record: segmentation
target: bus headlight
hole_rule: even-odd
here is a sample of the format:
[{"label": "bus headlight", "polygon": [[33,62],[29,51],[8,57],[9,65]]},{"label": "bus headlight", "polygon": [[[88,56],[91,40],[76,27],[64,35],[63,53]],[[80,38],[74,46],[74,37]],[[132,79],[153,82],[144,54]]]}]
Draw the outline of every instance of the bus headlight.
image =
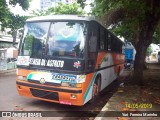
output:
[{"label": "bus headlight", "polygon": [[69,87],[69,84],[67,82],[63,82],[62,81],[61,86],[65,87]]},{"label": "bus headlight", "polygon": [[75,88],[76,87],[76,83],[68,82],[63,82],[62,81],[61,86],[66,87],[71,87]]},{"label": "bus headlight", "polygon": [[27,81],[27,77],[25,76],[17,76],[18,81],[19,80],[22,80]]},{"label": "bus headlight", "polygon": [[77,78],[76,83],[81,83],[85,82],[86,76],[87,75],[77,75]]}]

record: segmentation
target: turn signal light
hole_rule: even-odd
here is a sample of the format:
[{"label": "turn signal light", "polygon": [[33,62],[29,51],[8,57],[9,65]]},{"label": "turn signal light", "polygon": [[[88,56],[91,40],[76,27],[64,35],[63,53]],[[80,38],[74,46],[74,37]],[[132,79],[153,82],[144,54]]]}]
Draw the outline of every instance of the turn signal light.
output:
[{"label": "turn signal light", "polygon": [[18,81],[19,80],[22,80],[27,81],[27,77],[25,76],[17,76]]},{"label": "turn signal light", "polygon": [[75,94],[71,94],[71,99],[76,99],[77,97],[77,95]]},{"label": "turn signal light", "polygon": [[22,86],[18,86],[18,89],[22,89]]},{"label": "turn signal light", "polygon": [[82,84],[81,83],[77,83],[76,86],[77,88],[81,88],[82,86]]}]

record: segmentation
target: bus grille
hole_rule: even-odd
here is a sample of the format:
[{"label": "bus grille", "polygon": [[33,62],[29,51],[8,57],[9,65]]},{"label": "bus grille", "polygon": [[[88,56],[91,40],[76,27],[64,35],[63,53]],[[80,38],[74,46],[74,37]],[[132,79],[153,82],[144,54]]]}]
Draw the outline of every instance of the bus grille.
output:
[{"label": "bus grille", "polygon": [[52,100],[57,100],[58,102],[59,98],[58,93],[56,92],[52,92],[40,90],[30,88],[30,90],[33,96],[36,97],[47,99]]}]

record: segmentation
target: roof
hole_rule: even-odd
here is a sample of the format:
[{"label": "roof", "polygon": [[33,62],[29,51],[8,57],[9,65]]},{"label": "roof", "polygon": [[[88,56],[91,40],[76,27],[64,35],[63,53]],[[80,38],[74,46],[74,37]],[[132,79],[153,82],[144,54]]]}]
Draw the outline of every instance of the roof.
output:
[{"label": "roof", "polygon": [[26,20],[26,22],[42,21],[47,21],[45,20],[50,21],[52,21],[63,20],[61,21],[66,20],[77,20],[88,21],[95,20],[95,17],[88,16],[84,16],[72,15],[54,15],[50,16],[44,16],[34,17]]},{"label": "roof", "polygon": [[[0,42],[2,42],[13,43],[13,38],[10,36],[3,36],[0,38]],[[19,38],[16,38],[16,43],[20,41]]]}]

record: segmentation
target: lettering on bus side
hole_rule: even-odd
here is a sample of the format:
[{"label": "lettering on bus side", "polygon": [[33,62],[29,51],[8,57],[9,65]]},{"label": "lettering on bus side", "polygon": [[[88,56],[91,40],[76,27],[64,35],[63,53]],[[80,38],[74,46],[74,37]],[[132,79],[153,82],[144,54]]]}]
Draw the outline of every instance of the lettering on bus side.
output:
[{"label": "lettering on bus side", "polygon": [[64,65],[64,61],[58,60],[48,60],[47,65],[47,66],[52,67],[61,67],[61,69]]},{"label": "lettering on bus side", "polygon": [[[64,65],[64,61],[60,60],[50,60],[46,61],[45,59],[42,59],[30,58],[29,63],[30,61],[30,65],[38,65],[43,66],[56,67],[61,67],[61,69]],[[46,65],[46,63],[47,63],[47,64]]]},{"label": "lettering on bus side", "polygon": [[40,65],[41,63],[41,59],[36,59],[30,58],[29,62],[30,62],[31,65]]}]

